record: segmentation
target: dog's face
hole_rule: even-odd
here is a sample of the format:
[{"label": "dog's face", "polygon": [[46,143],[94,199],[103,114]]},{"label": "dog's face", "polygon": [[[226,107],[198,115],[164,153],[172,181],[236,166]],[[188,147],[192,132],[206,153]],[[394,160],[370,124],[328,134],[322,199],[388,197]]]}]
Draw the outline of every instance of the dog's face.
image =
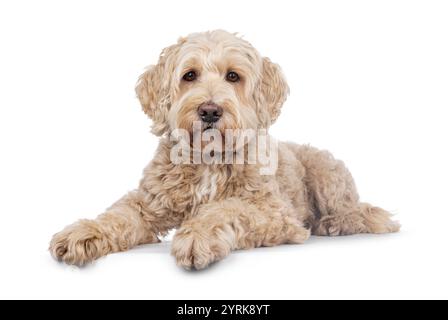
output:
[{"label": "dog's face", "polygon": [[225,31],[218,30],[210,32],[193,34],[185,38],[179,39],[178,43],[163,50],[157,65],[150,66],[137,83],[136,91],[145,112],[153,121],[153,132],[158,135],[177,129],[185,129],[191,132],[194,121],[201,121],[203,130],[214,127],[224,133],[224,129],[247,129],[268,128],[279,115],[281,106],[286,99],[289,89],[279,67],[260,55],[247,41]]}]

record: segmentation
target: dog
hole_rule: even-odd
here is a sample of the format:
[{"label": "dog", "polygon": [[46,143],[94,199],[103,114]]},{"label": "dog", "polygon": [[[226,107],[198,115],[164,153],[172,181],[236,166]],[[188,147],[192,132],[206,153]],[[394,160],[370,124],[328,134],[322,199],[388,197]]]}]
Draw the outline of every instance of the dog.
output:
[{"label": "dog", "polygon": [[[327,152],[305,145],[282,142],[276,144],[276,169],[270,174],[261,174],[262,164],[259,160],[249,163],[246,158],[240,163],[223,162],[199,163],[176,163],[173,159],[173,151],[180,141],[172,138],[172,133],[180,129],[186,132],[185,140],[192,136],[194,124],[198,124],[200,133],[215,131],[222,133],[228,130],[268,130],[278,117],[289,92],[289,87],[279,66],[257,52],[251,44],[238,35],[221,30],[215,30],[180,38],[177,43],[164,49],[157,64],[148,67],[138,80],[135,91],[144,111],[153,121],[152,132],[161,139],[154,158],[145,169],[139,187],[119,200],[94,220],[80,220],[54,235],[50,244],[50,251],[53,257],[68,264],[81,266],[110,253],[124,251],[141,244],[156,243],[172,229],[177,229],[172,242],[172,253],[178,265],[187,269],[202,269],[224,258],[234,250],[285,244],[302,244],[312,235],[335,236],[363,233],[381,233],[398,232],[401,224],[392,220],[390,212],[360,201],[352,176],[343,163]],[[235,140],[227,137],[213,140],[233,147]],[[247,155],[247,151],[241,152],[253,138],[247,140],[232,152]],[[200,140],[199,151],[208,147]],[[183,160],[191,160],[193,151]],[[182,145],[191,147],[191,141]],[[267,140],[274,141],[268,134]],[[223,154],[212,152],[214,156]]]}]

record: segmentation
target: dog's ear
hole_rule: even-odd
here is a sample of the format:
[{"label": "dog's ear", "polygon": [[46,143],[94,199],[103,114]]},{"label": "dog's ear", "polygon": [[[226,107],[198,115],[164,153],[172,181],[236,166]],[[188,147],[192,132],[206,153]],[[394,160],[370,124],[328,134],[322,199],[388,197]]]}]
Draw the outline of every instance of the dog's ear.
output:
[{"label": "dog's ear", "polygon": [[271,123],[275,122],[278,117],[280,113],[281,108],[287,97],[289,93],[289,87],[285,78],[279,66],[271,61],[267,58],[263,58],[262,74],[261,85],[261,92],[262,100],[265,106],[267,106],[270,116]]},{"label": "dog's ear", "polygon": [[157,64],[147,67],[145,72],[139,77],[135,90],[144,111],[153,121],[153,125],[152,132],[157,135],[162,135],[167,129],[167,124],[166,117],[171,104],[171,87],[172,77],[175,67],[175,61],[180,47],[184,40],[180,38],[177,44],[166,48],[162,51]]}]

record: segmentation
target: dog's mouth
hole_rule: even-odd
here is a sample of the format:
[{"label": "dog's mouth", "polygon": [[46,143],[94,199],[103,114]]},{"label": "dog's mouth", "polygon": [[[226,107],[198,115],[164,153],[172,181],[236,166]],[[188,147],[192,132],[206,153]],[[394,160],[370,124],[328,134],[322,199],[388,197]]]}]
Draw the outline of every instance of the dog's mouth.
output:
[{"label": "dog's mouth", "polygon": [[215,132],[213,131],[218,131],[222,136],[223,134],[216,123],[218,122],[212,123],[202,122],[196,121],[188,131],[190,136],[190,141],[193,141],[195,136],[197,136],[201,137],[205,133],[215,136]]},{"label": "dog's mouth", "polygon": [[216,123],[202,123],[202,132],[203,132],[213,129],[217,129]]},{"label": "dog's mouth", "polygon": [[203,132],[213,130],[219,130],[221,129],[219,123],[219,121],[213,122],[202,122],[201,120],[201,132]]}]

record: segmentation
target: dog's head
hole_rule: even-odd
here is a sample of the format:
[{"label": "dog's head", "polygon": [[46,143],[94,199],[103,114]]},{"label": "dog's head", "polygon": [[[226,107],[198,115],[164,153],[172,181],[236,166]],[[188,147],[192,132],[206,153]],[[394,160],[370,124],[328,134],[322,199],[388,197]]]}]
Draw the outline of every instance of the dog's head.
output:
[{"label": "dog's head", "polygon": [[157,65],[150,66],[140,77],[136,87],[136,91],[144,111],[153,121],[153,131],[157,136],[176,129],[192,130],[193,121],[201,121],[203,129],[216,128],[222,132],[226,129],[249,129],[268,128],[278,117],[282,105],[286,99],[289,89],[279,66],[264,58],[246,41],[235,35],[221,30],[202,33],[196,33],[179,39],[178,43],[164,49],[161,54]]}]

